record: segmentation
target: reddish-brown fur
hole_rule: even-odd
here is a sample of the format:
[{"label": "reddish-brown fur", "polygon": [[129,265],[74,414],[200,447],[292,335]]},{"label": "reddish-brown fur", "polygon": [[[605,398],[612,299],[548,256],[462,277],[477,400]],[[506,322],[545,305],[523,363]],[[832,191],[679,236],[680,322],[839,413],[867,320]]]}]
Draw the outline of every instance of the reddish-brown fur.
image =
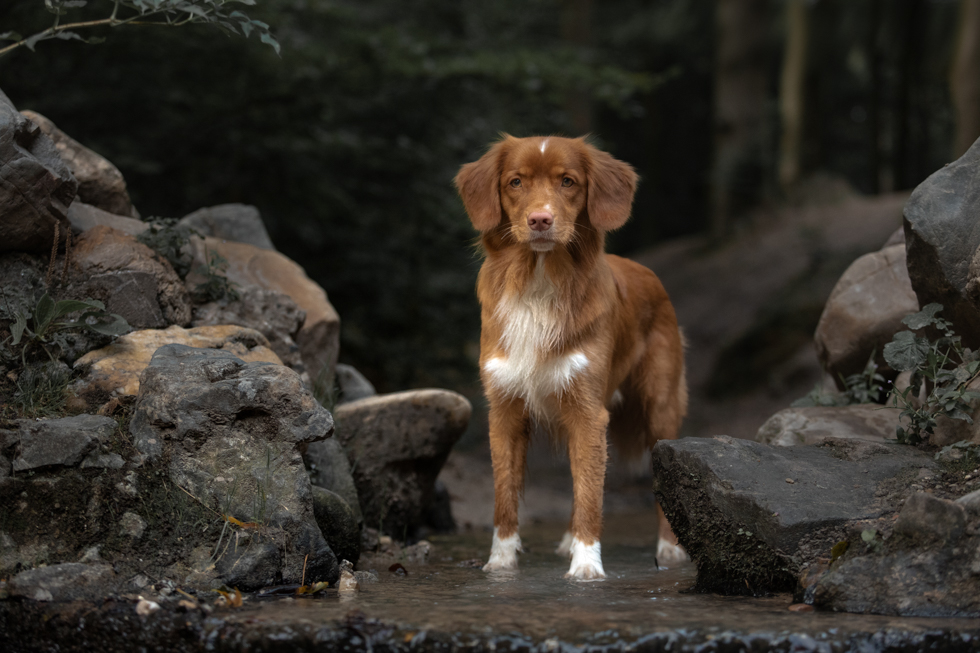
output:
[{"label": "reddish-brown fur", "polygon": [[[567,443],[573,480],[574,501],[570,533],[588,545],[601,536],[607,433],[623,454],[633,457],[662,439],[675,438],[687,407],[682,338],[673,308],[657,275],[637,263],[604,253],[605,232],[621,227],[629,217],[637,178],[631,167],[581,140],[553,137],[514,138],[506,135],[478,161],[463,165],[455,181],[472,222],[480,232],[486,257],[480,272],[477,290],[482,309],[481,375],[490,406],[490,440],[496,498],[494,520],[501,539],[517,532],[518,501],[523,489],[527,447],[534,421],[543,422],[556,438]],[[487,368],[509,357],[505,342],[509,305],[542,284],[536,266],[542,264],[551,303],[559,317],[553,335],[537,353],[538,361],[570,361],[580,353],[588,364],[569,375],[572,380],[558,392],[532,399],[503,387]],[[661,516],[662,537],[674,538]],[[623,399],[613,406],[616,389]],[[554,222],[542,229],[549,213]]]}]

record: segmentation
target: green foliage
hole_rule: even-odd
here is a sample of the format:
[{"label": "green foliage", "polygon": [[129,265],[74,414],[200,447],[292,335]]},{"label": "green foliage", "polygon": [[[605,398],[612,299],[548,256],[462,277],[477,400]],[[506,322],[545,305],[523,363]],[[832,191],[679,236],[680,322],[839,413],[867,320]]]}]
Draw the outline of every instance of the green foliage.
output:
[{"label": "green foliage", "polygon": [[174,218],[149,218],[150,226],[137,236],[137,241],[151,248],[169,262],[181,279],[185,279],[192,265],[193,258],[188,250],[189,240],[192,235],[201,235],[186,225],[178,225],[178,220]]},{"label": "green foliage", "polygon": [[[64,350],[63,334],[68,330],[81,329],[104,335],[117,336],[128,332],[130,327],[126,320],[121,316],[107,312],[103,303],[96,300],[54,300],[45,292],[40,298],[31,312],[21,311],[14,312],[14,322],[10,326],[11,335],[3,344],[9,344],[13,350],[19,349],[23,367],[27,368],[27,357],[33,350],[42,349],[53,362],[57,359],[54,351]],[[62,320],[72,313],[82,313],[75,320]]]},{"label": "green foliage", "polygon": [[15,388],[12,394],[12,406],[17,416],[33,418],[53,417],[63,415],[67,394],[67,388],[72,376],[70,368],[62,362],[46,362],[30,364],[18,372],[14,382]]},{"label": "green foliage", "polygon": [[225,275],[229,262],[222,256],[216,252],[210,252],[205,248],[206,264],[198,267],[195,271],[204,277],[204,281],[197,285],[191,293],[192,300],[196,303],[219,302],[226,302],[237,301],[240,297],[235,284],[228,279]]},{"label": "green foliage", "polygon": [[[980,393],[967,390],[967,386],[980,374],[980,358],[976,352],[962,346],[961,339],[952,329],[952,323],[938,316],[943,305],[931,303],[918,312],[905,317],[902,322],[912,330],[897,333],[883,351],[886,362],[895,370],[912,372],[909,386],[900,392],[896,388],[891,391],[892,404],[902,410],[900,419],[905,422],[896,429],[899,442],[917,445],[935,431],[937,415],[972,423],[970,403],[980,398]],[[933,341],[912,332],[928,328],[942,334]]]},{"label": "green foliage", "polygon": [[211,25],[229,34],[241,35],[247,38],[254,32],[262,42],[268,44],[278,53],[281,47],[269,30],[269,25],[261,21],[251,19],[241,11],[232,8],[228,5],[255,5],[257,0],[105,0],[97,3],[106,12],[111,9],[111,14],[106,18],[82,20],[71,23],[62,23],[62,18],[68,15],[71,10],[80,10],[90,4],[88,0],[44,0],[44,8],[55,16],[53,25],[25,38],[13,30],[0,34],[0,41],[14,41],[0,50],[0,56],[23,46],[33,51],[39,42],[52,39],[81,41],[89,44],[102,43],[106,39],[99,37],[85,38],[75,30],[99,27],[117,27],[128,24],[145,26],[150,25],[174,27],[195,23]]},{"label": "green foliage", "polygon": [[[39,48],[5,65],[0,85],[16,104],[43,112],[74,138],[107,157],[123,171],[133,200],[144,214],[184,215],[200,207],[238,201],[259,207],[276,248],[299,264],[325,291],[343,319],[341,356],[364,372],[380,390],[438,385],[474,394],[480,313],[473,290],[479,265],[473,246],[475,234],[450,183],[460,164],[477,159],[502,130],[517,135],[566,133],[575,136],[567,100],[572,92],[595,100],[595,115],[634,121],[622,129],[632,148],[653,98],[673,101],[674,95],[657,91],[675,86],[685,74],[669,47],[658,43],[658,59],[625,58],[623,40],[590,48],[571,47],[559,26],[564,5],[556,0],[482,2],[459,0],[299,2],[295,0],[262,0],[249,14],[272,25],[282,41],[282,57],[241,39],[215,39],[213,31],[191,25],[181,30],[119,30],[104,46],[86,49],[84,57],[55,56],[59,48]],[[683,196],[699,202],[701,165],[686,165],[692,175],[680,176],[674,163],[648,175],[641,190],[663,183],[672,202],[682,178],[697,187]],[[692,138],[710,144],[710,129],[691,136],[672,126],[671,115],[658,112],[657,128],[678,141],[665,151],[690,151]],[[34,0],[0,5],[0,25],[23,25]],[[652,226],[678,213],[654,202],[656,208],[637,217]],[[617,149],[597,122],[598,144],[633,162],[637,159]],[[684,35],[702,34],[698,24],[685,28]],[[710,91],[710,70],[698,72]],[[660,150],[637,146],[641,154]]]},{"label": "green foliage", "polygon": [[885,378],[877,372],[876,351],[872,351],[863,371],[841,379],[845,387],[844,392],[828,392],[819,384],[806,396],[793,402],[790,406],[797,407],[822,406],[845,406],[854,404],[877,403],[882,400]]}]

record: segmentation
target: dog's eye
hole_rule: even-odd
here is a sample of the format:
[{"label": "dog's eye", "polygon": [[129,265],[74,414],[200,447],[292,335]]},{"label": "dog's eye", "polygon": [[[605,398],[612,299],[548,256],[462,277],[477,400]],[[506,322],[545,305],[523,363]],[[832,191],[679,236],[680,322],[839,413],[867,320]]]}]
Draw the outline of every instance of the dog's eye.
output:
[{"label": "dog's eye", "polygon": [[510,186],[516,188],[520,187],[521,186],[521,182],[520,178],[515,178],[510,182]]},{"label": "dog's eye", "polygon": [[562,186],[565,187],[569,187],[573,185],[574,184],[574,180],[569,177],[564,177],[562,181]]}]

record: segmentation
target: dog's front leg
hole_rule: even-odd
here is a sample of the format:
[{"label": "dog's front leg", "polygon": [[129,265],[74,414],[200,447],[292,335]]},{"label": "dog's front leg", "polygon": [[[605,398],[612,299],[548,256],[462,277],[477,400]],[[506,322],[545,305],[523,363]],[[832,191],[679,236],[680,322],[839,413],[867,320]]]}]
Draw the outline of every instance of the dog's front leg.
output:
[{"label": "dog's front leg", "polygon": [[522,549],[518,531],[518,510],[520,497],[523,492],[526,459],[529,437],[529,423],[523,400],[512,399],[500,401],[491,399],[489,417],[491,454],[493,467],[495,496],[494,531],[491,555],[483,570],[488,571],[517,568],[517,552]]},{"label": "dog's front leg", "polygon": [[569,551],[571,558],[571,565],[565,577],[578,580],[590,580],[606,578],[601,559],[600,539],[602,528],[602,510],[604,481],[607,458],[606,432],[609,419],[608,412],[602,408],[597,410],[572,410],[567,413],[564,426],[568,435],[568,444],[573,482],[573,510],[570,530],[571,540]]}]

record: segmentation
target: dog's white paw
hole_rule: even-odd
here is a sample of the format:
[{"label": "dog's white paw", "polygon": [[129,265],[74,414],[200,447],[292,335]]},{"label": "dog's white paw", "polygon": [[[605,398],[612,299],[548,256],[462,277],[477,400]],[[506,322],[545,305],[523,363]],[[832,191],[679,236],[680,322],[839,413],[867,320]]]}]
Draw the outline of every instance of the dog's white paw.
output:
[{"label": "dog's white paw", "polygon": [[499,538],[497,529],[495,527],[493,538],[491,553],[490,557],[487,563],[483,566],[482,570],[486,572],[501,570],[512,570],[518,567],[517,554],[521,549],[521,543],[519,535],[516,533],[505,538]]},{"label": "dog's white paw", "polygon": [[661,538],[658,543],[657,552],[657,561],[661,564],[673,564],[685,562],[690,560],[689,556],[683,548],[678,544],[673,544]]},{"label": "dog's white paw", "polygon": [[571,549],[573,537],[570,531],[566,531],[563,536],[558,546],[555,551],[555,553],[563,557],[571,557]]},{"label": "dog's white paw", "polygon": [[572,558],[569,570],[564,577],[575,580],[598,580],[606,577],[601,560],[601,547],[599,541],[595,541],[592,545],[587,545],[576,538],[572,538],[570,549]]}]

